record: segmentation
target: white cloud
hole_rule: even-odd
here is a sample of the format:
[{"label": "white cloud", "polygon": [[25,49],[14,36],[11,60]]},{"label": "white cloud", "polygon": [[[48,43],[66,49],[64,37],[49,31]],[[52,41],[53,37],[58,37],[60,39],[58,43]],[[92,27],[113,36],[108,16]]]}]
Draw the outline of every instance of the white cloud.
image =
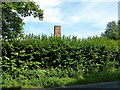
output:
[{"label": "white cloud", "polygon": [[71,21],[69,22],[76,23],[81,21],[81,20],[80,16],[73,16],[72,18],[71,16]]},{"label": "white cloud", "polygon": [[62,21],[62,15],[59,8],[46,8],[44,11],[44,20],[45,22],[58,23],[64,23],[66,22]]},{"label": "white cloud", "polygon": [[[89,14],[82,18],[86,20],[85,21],[87,20],[87,22],[89,22],[93,23],[93,25],[97,27],[101,27],[105,26],[108,22],[115,21],[119,20],[118,19],[117,9],[116,12],[116,13],[109,12],[110,9],[109,8],[102,10],[99,11],[99,9],[95,9],[96,6],[101,5],[99,3],[95,3],[97,4],[92,6],[91,8],[91,6],[89,7],[88,5],[87,9],[89,9],[85,11],[90,11],[87,13]],[[113,10],[112,7],[111,10]]]},{"label": "white cloud", "polygon": [[[74,23],[74,24],[78,22],[89,22],[87,23],[95,22],[99,22],[101,23],[98,23],[102,25],[101,21],[102,22],[104,23],[102,24],[106,24],[107,21],[109,21],[105,19],[108,18],[110,19],[111,16],[105,15],[103,18],[103,16],[107,11],[102,10],[105,12],[100,13],[98,13],[100,12],[95,10],[96,6],[100,5],[99,4],[99,2],[95,2],[96,0],[92,0],[87,4],[85,5],[83,9],[79,10],[75,12],[77,13],[73,14],[73,16],[69,18],[66,16],[63,16],[62,13],[63,13],[58,6],[57,8],[56,6],[61,4],[62,1],[67,2],[66,0],[43,0],[45,1],[41,0],[34,0],[40,7],[40,8],[44,10],[44,17],[43,22],[55,23],[66,24],[70,24]],[[37,17],[37,19],[32,17],[28,17],[23,21],[28,22],[41,22],[38,19]],[[80,1],[86,1],[86,2],[89,0],[77,0]],[[66,19],[63,19],[67,17],[68,19],[64,20]],[[104,1],[102,0],[97,0],[99,1]],[[73,0],[69,0],[69,2],[71,1]],[[115,17],[113,16],[112,16],[113,18]],[[106,1],[108,0],[103,0]],[[77,7],[79,8],[81,7]],[[66,11],[65,13],[67,13]],[[106,21],[104,22],[102,21]]]},{"label": "white cloud", "polygon": [[27,22],[39,22],[41,21],[37,18],[32,17],[34,16],[29,16],[24,18],[24,17],[21,18],[25,20],[22,20],[26,23]]},{"label": "white cloud", "polygon": [[39,6],[40,4],[40,7],[44,9],[46,7],[51,7],[59,5],[61,2],[58,0],[32,0],[35,1]]},{"label": "white cloud", "polygon": [[100,20],[96,20],[99,22],[93,24],[95,25],[93,26],[98,27],[102,27],[107,25],[109,23],[107,22],[115,21],[119,20],[117,18],[117,16],[107,16],[109,17],[105,16],[107,17],[101,18]]},{"label": "white cloud", "polygon": [[65,2],[119,2],[119,0],[60,0],[58,1]]},{"label": "white cloud", "polygon": [[[75,11],[78,12],[74,14],[76,15],[72,17],[71,18],[69,22],[73,21],[74,24],[74,22],[78,22],[91,23],[95,25],[93,26],[100,26],[98,27],[102,26],[107,25],[105,24],[111,21],[117,21],[118,19],[118,17],[116,13],[110,13],[112,14],[106,12],[109,12],[110,9],[109,8],[107,9],[102,10],[102,7],[100,11],[99,12],[99,8],[95,8],[97,7],[101,5],[103,5],[98,2],[91,2],[87,4],[83,7],[85,8],[80,10],[81,11]],[[117,13],[117,10],[116,11]]]},{"label": "white cloud", "polygon": [[[66,22],[62,20],[62,15],[60,11],[60,8],[53,8],[56,6],[60,4],[61,2],[58,0],[32,0],[35,1],[40,7],[40,9],[44,10],[44,17],[43,22],[57,23],[64,23]],[[28,17],[24,18],[24,22],[39,22],[41,21],[37,19],[39,18],[34,18],[31,16],[32,17]]]},{"label": "white cloud", "polygon": [[[66,21],[62,21],[62,18],[61,20],[62,16],[59,10],[60,9],[55,9],[51,8],[47,9],[47,7],[44,11],[44,18],[42,22],[47,22],[54,23],[60,23],[64,24],[65,22]],[[28,16],[30,17],[24,17],[26,18],[23,17],[25,24],[27,22],[41,22],[38,18],[34,18],[33,16]]]},{"label": "white cloud", "polygon": [[[90,30],[82,29],[82,31],[75,32],[70,35],[73,36],[77,36],[79,38],[87,38],[88,36],[92,36],[91,37],[96,35],[99,36],[100,36],[101,32],[104,32],[104,30],[95,30],[97,31]],[[69,36],[69,35],[68,34],[68,36]]]},{"label": "white cloud", "polygon": [[[102,1],[106,1],[108,0],[93,0],[89,1],[89,2],[90,3],[85,3],[85,5],[81,7],[79,6],[75,6],[79,8],[80,9],[77,9],[76,13],[71,14],[73,15],[67,16],[65,15],[63,16],[63,11],[62,11],[60,7],[56,7],[62,3],[62,1],[62,0],[34,0],[34,1],[38,2],[37,3],[40,7],[40,8],[44,10],[44,17],[43,22],[56,23],[65,24],[69,24],[69,26],[72,26],[72,24],[75,24],[79,22],[84,23],[90,23],[95,27],[105,27],[108,22],[115,20],[117,20],[118,16],[117,18],[116,14],[112,13],[111,16],[108,12],[107,14],[108,10],[104,9],[101,9],[99,12],[99,7],[97,6],[103,5],[99,3]],[[73,33],[71,34],[79,37],[86,37],[94,35],[100,35],[100,33],[104,30],[94,31],[86,29],[85,32],[81,32],[81,31]],[[32,17],[28,17],[23,20],[26,22],[41,22],[38,19],[34,18],[31,16]],[[42,30],[38,30],[37,28],[31,28],[33,29],[29,28],[31,29],[30,32],[40,33],[46,33]],[[88,1],[89,0],[77,0],[81,2],[83,1],[88,2]],[[75,9],[73,7],[69,6],[67,6],[71,9]],[[68,0],[69,2],[73,0]],[[63,0],[64,2],[66,1],[67,2],[66,0]],[[110,1],[107,2],[110,2],[114,0],[112,0]],[[74,0],[75,3],[76,0]],[[64,13],[68,13],[66,12],[64,12]],[[70,10],[73,11],[75,10]],[[66,26],[67,28],[67,25]],[[42,32],[39,32],[40,31]]]},{"label": "white cloud", "polygon": [[[112,21],[116,21],[118,20],[117,13],[116,13],[109,14],[112,13],[108,11],[109,9],[108,7],[108,10],[106,10],[107,8],[103,10],[99,11],[97,11],[99,10],[95,8],[100,5],[98,2],[90,2],[90,3],[85,5],[83,10],[80,10],[80,12],[75,13],[75,16],[71,17],[71,20],[76,22],[87,23],[91,23],[90,25],[94,28],[87,30],[89,29],[81,28],[82,31],[78,31],[74,33],[71,34],[79,37],[82,38],[84,38],[82,37],[87,38],[89,36],[93,36],[97,35],[100,36],[101,32],[104,32],[106,27],[107,23]],[[101,30],[97,30],[96,27],[101,28]],[[94,30],[95,28],[96,30],[96,31]],[[117,12],[117,10],[115,11]],[[84,29],[84,33],[83,31]],[[73,23],[74,25],[74,22]]]}]

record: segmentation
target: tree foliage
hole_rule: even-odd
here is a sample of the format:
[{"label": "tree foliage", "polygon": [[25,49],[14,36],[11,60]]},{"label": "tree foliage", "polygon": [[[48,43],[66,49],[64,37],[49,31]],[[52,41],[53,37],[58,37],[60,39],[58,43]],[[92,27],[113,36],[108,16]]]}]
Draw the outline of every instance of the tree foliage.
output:
[{"label": "tree foliage", "polygon": [[116,40],[120,39],[120,27],[119,29],[120,25],[120,21],[118,21],[118,23],[114,21],[110,22],[107,24],[107,26],[105,32],[100,35],[103,37],[107,37],[107,38]]},{"label": "tree foliage", "polygon": [[22,37],[24,32],[23,31],[23,26],[25,23],[23,21],[22,17],[24,17],[31,16],[31,15],[35,17],[35,18],[38,17],[41,21],[43,18],[43,10],[40,9],[38,5],[36,5],[36,3],[32,1],[30,2],[2,2],[2,37],[5,39],[9,39],[13,38]]}]

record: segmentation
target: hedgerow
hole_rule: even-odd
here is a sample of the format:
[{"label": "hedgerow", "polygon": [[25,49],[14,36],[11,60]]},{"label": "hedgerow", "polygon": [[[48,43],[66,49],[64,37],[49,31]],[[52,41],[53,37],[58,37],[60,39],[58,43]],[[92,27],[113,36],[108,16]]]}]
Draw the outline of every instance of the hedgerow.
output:
[{"label": "hedgerow", "polygon": [[[111,40],[106,38],[100,37],[94,36],[96,37],[89,37],[86,39],[80,39],[76,37],[64,37],[66,36],[60,37],[55,37],[51,36],[47,37],[46,35],[38,36],[36,36],[32,34],[28,35],[25,36],[25,37],[17,39],[13,39],[8,41],[3,40],[2,43],[2,71],[7,73],[3,76],[4,81],[8,79],[6,77],[13,80],[14,78],[16,81],[19,76],[19,80],[25,79],[28,80],[33,77],[36,78],[44,78],[48,77],[67,78],[82,78],[87,75],[94,72],[111,71],[115,71],[118,67],[119,69],[120,59],[120,55],[119,57],[120,51],[119,52],[120,49],[118,43],[120,41]],[[37,74],[35,74],[36,69],[37,70]],[[40,83],[39,80],[38,83]]]},{"label": "hedgerow", "polygon": [[3,41],[2,43],[3,49],[2,53],[3,57],[2,64],[3,64],[2,68],[4,71],[9,69],[10,70],[14,70],[18,68],[27,68],[32,69],[43,68],[56,67],[65,68],[70,67],[76,69],[77,66],[81,66],[82,69],[89,70],[89,69],[93,70],[97,68],[103,69],[104,66],[109,67],[119,64],[119,53],[118,41],[110,40],[103,38],[96,37],[85,39],[78,39],[75,37],[69,38],[71,37],[48,37],[44,35],[40,37],[38,36],[32,35],[30,35],[20,39],[15,39],[11,41]]}]

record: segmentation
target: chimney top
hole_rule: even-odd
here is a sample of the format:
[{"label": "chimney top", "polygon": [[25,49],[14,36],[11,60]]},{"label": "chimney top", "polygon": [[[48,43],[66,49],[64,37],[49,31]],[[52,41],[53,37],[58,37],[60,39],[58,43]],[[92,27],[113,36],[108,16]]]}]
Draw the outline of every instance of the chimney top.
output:
[{"label": "chimney top", "polygon": [[60,25],[56,25],[53,27],[62,27]]},{"label": "chimney top", "polygon": [[54,36],[59,36],[60,38],[61,34],[61,26],[57,25],[55,25],[54,28]]}]

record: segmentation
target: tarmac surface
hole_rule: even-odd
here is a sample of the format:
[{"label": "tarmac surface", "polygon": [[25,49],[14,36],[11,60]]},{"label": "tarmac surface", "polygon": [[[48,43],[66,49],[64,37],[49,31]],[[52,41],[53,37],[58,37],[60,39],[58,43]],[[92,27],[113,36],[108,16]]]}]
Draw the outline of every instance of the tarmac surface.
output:
[{"label": "tarmac surface", "polygon": [[24,90],[120,90],[120,81],[117,81],[113,82],[107,82],[101,83],[89,84],[81,85],[67,86],[61,87],[49,88],[45,88],[37,89],[39,88],[35,89],[21,89]]},{"label": "tarmac surface", "polygon": [[19,89],[15,88],[9,89],[1,89],[4,90],[120,90],[120,81],[117,81],[113,82],[107,82],[101,83],[89,84],[81,85],[67,86],[62,87],[48,88],[25,88]]},{"label": "tarmac surface", "polygon": [[114,81],[116,82],[111,82],[97,83],[93,84],[79,85],[72,86],[60,87],[56,87],[59,88],[120,88],[120,81]]},{"label": "tarmac surface", "polygon": [[52,90],[120,90],[120,81],[116,81],[114,82],[109,82],[99,83],[93,84],[79,85],[71,86],[61,87],[57,87],[54,89],[49,89]]}]

